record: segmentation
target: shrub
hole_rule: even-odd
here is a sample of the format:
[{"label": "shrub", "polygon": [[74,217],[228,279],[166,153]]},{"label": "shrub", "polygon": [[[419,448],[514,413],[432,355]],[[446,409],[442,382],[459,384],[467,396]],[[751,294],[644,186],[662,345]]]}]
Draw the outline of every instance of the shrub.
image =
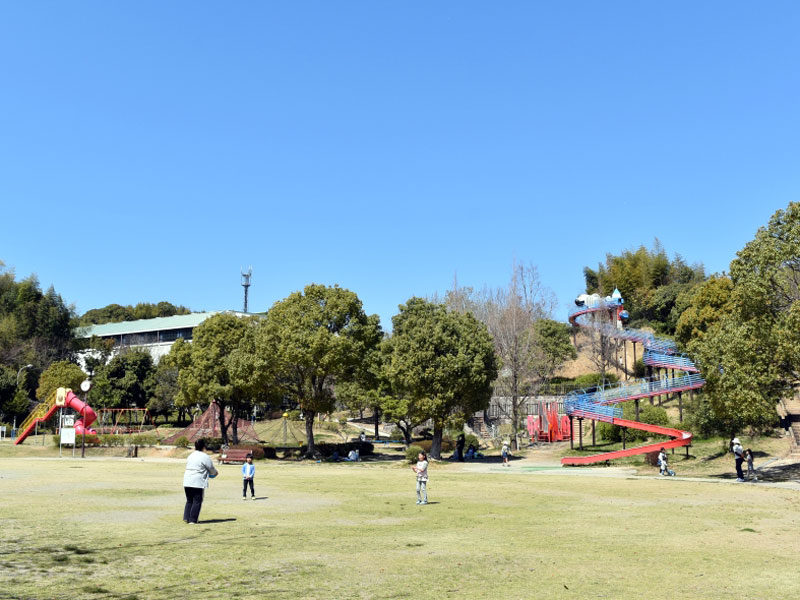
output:
[{"label": "shrub", "polygon": [[219,451],[222,445],[222,437],[202,437],[206,444],[206,450],[213,452]]},{"label": "shrub", "polygon": [[[441,451],[442,453],[447,452],[452,452],[455,450],[456,444],[453,440],[449,439],[442,439]],[[415,446],[419,447],[427,453],[430,453],[432,445],[432,440],[420,440],[422,441],[415,442]]]},{"label": "shrub", "polygon": [[265,451],[263,447],[256,445],[243,445],[239,444],[241,445],[230,446],[230,449],[243,450],[248,450],[250,454],[252,454],[254,460],[264,459],[265,455]]},{"label": "shrub", "polygon": [[135,434],[130,437],[129,444],[140,446],[154,446],[159,444],[160,439],[157,435],[150,433],[146,433],[142,434]]},{"label": "shrub", "polygon": [[[577,376],[574,380],[575,385],[580,388],[587,389],[599,386],[603,383],[603,376],[599,373],[590,373]],[[618,383],[618,377],[611,373],[606,373],[605,380],[606,384]]]},{"label": "shrub", "polygon": [[186,436],[182,436],[177,439],[175,443],[176,447],[181,448],[188,448],[190,443],[187,437]]},{"label": "shrub", "polygon": [[300,410],[289,410],[291,411],[287,411],[288,415],[288,420],[295,421],[299,421],[301,420],[300,415]]},{"label": "shrub", "polygon": [[[334,452],[338,452],[340,458],[345,458],[351,450],[358,450],[361,457],[374,454],[374,445],[368,442],[352,441],[343,443],[319,443],[315,445],[318,452],[323,458],[328,458],[333,456]],[[307,446],[303,446],[298,448],[299,453],[303,455],[307,452]],[[286,455],[294,454],[294,450],[287,450]]]},{"label": "shrub", "polygon": [[[643,423],[659,425],[668,427],[672,425],[665,409],[658,406],[652,406],[648,405],[640,406],[640,421]],[[622,438],[622,428],[609,423],[601,422],[598,427],[601,437],[605,440],[612,442],[621,442]],[[642,441],[657,435],[646,431],[628,428],[626,435],[626,441]],[[623,404],[623,419],[635,420],[635,406],[633,402],[628,402]]]},{"label": "shrub", "polygon": [[405,455],[407,462],[411,464],[418,462],[418,456],[420,452],[425,451],[422,447],[418,445],[412,444],[407,449]]}]

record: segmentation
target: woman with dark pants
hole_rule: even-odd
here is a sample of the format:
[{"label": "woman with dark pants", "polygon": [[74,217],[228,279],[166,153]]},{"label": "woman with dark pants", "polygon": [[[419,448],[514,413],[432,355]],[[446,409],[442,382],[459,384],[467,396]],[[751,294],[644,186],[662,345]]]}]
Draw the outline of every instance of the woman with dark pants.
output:
[{"label": "woman with dark pants", "polygon": [[186,498],[183,520],[189,524],[197,524],[203,500],[204,489],[208,487],[208,479],[216,477],[218,472],[213,465],[210,457],[204,452],[205,448],[205,441],[201,439],[195,442],[195,451],[190,454],[187,461],[183,484]]}]

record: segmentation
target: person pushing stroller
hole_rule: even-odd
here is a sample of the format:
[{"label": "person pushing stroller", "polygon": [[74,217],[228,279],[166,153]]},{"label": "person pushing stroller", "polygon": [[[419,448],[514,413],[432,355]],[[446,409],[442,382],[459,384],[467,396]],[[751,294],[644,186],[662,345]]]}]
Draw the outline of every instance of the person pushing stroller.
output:
[{"label": "person pushing stroller", "polygon": [[669,468],[667,454],[665,448],[662,447],[660,450],[657,461],[660,469],[660,474],[663,476],[675,476],[675,472]]}]

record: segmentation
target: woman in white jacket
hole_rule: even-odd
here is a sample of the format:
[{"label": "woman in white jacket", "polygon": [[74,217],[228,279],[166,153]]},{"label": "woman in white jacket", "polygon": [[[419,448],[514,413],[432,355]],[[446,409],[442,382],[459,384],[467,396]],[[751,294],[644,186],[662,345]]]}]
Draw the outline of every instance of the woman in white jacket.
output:
[{"label": "woman in white jacket", "polygon": [[183,484],[186,498],[183,520],[189,524],[197,524],[203,500],[204,489],[208,487],[208,479],[216,477],[218,473],[210,458],[205,452],[205,441],[201,439],[195,442],[195,451],[190,454],[187,461]]}]

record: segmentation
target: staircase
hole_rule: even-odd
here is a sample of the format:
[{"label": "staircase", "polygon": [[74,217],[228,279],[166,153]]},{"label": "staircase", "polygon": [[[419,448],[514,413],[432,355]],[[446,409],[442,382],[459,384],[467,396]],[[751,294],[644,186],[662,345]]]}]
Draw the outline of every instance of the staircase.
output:
[{"label": "staircase", "polygon": [[482,412],[480,413],[476,413],[472,418],[472,428],[476,435],[482,439],[487,440],[491,439],[491,433],[485,422],[485,420]]},{"label": "staircase", "polygon": [[787,420],[789,424],[790,439],[791,447],[791,454],[800,455],[800,400],[796,395],[790,398],[781,399],[778,410],[779,414]]}]

